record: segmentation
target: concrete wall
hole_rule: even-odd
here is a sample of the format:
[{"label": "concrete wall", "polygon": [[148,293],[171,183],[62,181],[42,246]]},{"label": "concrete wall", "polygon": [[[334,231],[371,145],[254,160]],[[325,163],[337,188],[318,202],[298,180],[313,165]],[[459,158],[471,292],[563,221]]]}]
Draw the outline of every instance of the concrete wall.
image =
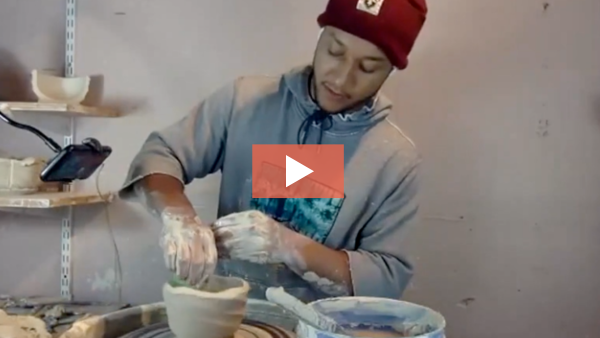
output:
[{"label": "concrete wall", "polygon": [[[396,120],[416,142],[424,157],[422,222],[406,243],[417,265],[417,275],[407,294],[407,299],[438,309],[447,317],[449,337],[521,337],[533,332],[538,337],[600,337],[600,269],[596,266],[600,253],[600,76],[600,40],[593,34],[600,31],[600,2],[596,0],[561,1],[485,0],[459,0],[451,2],[430,1],[429,21],[412,56],[409,69],[394,76],[384,90],[396,102]],[[277,73],[311,59],[317,33],[315,18],[326,1],[178,1],[107,0],[79,2],[76,73],[94,75],[104,86],[104,103],[119,107],[126,115],[118,119],[78,119],[77,138],[92,136],[112,146],[116,150],[99,176],[101,189],[116,189],[122,182],[128,164],[148,133],[181,117],[199,100],[224,83],[241,74]],[[167,276],[157,244],[159,226],[138,207],[118,202],[107,208],[87,207],[76,210],[74,234],[74,295],[81,299],[143,303],[161,300],[160,287]],[[27,86],[25,75],[32,68],[60,68],[62,64],[64,0],[4,0],[0,17],[0,97],[17,100]],[[32,215],[0,213],[0,293],[57,295],[59,291],[60,212]],[[16,153],[48,153],[41,142],[0,124],[0,149]],[[218,176],[193,184],[188,191],[203,218],[214,219]],[[65,119],[30,119],[50,133],[60,134],[66,124]],[[123,272],[121,289],[115,282],[118,268],[109,229],[113,230]],[[79,189],[93,189],[94,181],[79,183]]]}]

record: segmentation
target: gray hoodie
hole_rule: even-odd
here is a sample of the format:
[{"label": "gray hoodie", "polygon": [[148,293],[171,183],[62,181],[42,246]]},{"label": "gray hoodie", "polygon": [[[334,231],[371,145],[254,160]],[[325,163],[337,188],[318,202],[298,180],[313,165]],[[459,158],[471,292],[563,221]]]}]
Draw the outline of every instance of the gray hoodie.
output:
[{"label": "gray hoodie", "polygon": [[[258,209],[291,228],[331,248],[347,251],[353,286],[353,295],[400,298],[413,274],[412,266],[403,254],[400,242],[410,224],[414,222],[417,211],[417,173],[420,157],[411,141],[387,117],[391,111],[391,102],[381,95],[354,112],[332,115],[325,121],[317,118],[318,107],[308,94],[308,81],[312,67],[304,66],[277,77],[259,76],[241,77],[221,88],[204,100],[185,117],[162,130],[151,133],[132,163],[119,197],[127,200],[135,198],[131,184],[150,174],[159,173],[170,175],[187,184],[193,180],[221,170],[218,217],[250,209]],[[252,144],[294,144],[299,143],[344,144],[344,199],[251,199],[252,171]],[[266,287],[281,286],[305,302],[330,296],[314,286],[308,273],[302,278],[284,266],[275,264],[261,265],[243,261],[219,260],[217,274],[244,277],[251,285],[250,297],[263,298]]]}]

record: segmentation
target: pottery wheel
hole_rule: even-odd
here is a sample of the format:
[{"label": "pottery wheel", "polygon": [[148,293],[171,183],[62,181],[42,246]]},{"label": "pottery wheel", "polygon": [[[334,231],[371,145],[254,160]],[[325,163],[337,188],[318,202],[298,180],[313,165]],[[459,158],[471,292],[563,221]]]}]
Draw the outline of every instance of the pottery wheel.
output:
[{"label": "pottery wheel", "polygon": [[[242,323],[239,329],[235,334],[233,338],[295,338],[294,334],[279,327],[260,322],[245,319]],[[157,323],[136,330],[120,337],[122,338],[176,338],[169,328],[167,323]]]}]

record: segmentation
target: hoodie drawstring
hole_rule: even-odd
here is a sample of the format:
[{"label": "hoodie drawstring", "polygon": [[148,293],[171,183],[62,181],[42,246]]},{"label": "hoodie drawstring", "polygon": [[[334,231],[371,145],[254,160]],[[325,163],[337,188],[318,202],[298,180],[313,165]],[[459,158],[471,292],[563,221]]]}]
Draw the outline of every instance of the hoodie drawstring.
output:
[{"label": "hoodie drawstring", "polygon": [[298,144],[305,144],[307,140],[308,134],[313,123],[319,127],[319,132],[318,137],[317,144],[321,144],[324,131],[325,131],[331,128],[333,123],[332,118],[330,114],[322,110],[317,110],[316,112],[308,116],[302,123],[298,131],[297,140]]},{"label": "hoodie drawstring", "polygon": [[[304,119],[298,131],[297,136],[297,143],[301,145],[305,144],[307,140],[310,129],[312,124],[315,124],[319,129],[317,144],[321,144],[323,136],[324,131],[331,129],[333,125],[333,120],[331,114],[319,108],[318,110]],[[308,91],[311,100],[318,106],[317,101],[313,98],[311,88],[310,89],[313,74],[311,70],[307,83]]]}]

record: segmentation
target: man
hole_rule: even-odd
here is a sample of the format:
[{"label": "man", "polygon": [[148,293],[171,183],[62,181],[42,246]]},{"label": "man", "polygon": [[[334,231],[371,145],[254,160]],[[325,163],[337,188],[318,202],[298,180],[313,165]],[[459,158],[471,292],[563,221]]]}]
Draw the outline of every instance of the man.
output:
[{"label": "man", "polygon": [[[419,156],[412,143],[387,117],[391,112],[391,103],[378,92],[393,70],[406,68],[408,55],[424,23],[427,10],[423,0],[329,0],[326,10],[317,19],[322,29],[315,51],[312,65],[294,69],[279,77],[241,77],[210,95],[187,116],[163,130],[151,133],[131,165],[126,182],[120,194],[123,199],[137,198],[164,222],[160,242],[167,266],[192,284],[199,285],[212,273],[244,277],[251,285],[250,297],[263,298],[266,287],[280,286],[304,301],[343,295],[400,298],[412,275],[412,265],[402,256],[399,241],[417,213],[416,179]],[[345,198],[312,200],[286,199],[251,199],[252,171],[252,144],[297,144],[344,144],[344,166]],[[217,222],[208,225],[198,217],[184,193],[184,186],[193,180],[218,171],[222,173]]]}]

